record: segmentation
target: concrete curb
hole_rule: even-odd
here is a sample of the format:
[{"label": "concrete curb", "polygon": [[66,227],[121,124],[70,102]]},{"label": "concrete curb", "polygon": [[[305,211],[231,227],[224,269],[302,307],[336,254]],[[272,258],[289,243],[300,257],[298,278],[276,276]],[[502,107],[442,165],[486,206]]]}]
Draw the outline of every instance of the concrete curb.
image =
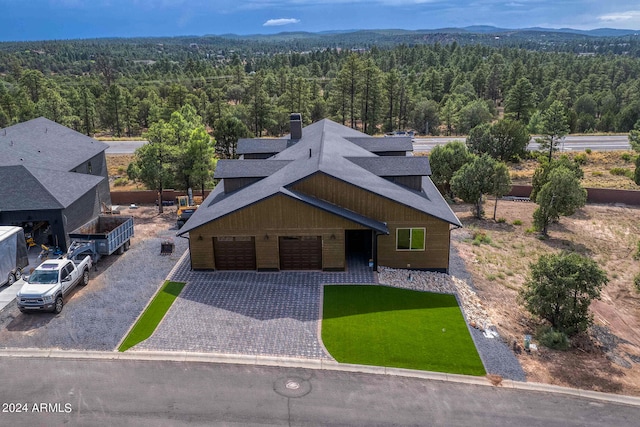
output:
[{"label": "concrete curb", "polygon": [[111,352],[99,351],[45,349],[0,349],[0,357],[32,358],[75,359],[115,360],[191,362],[260,366],[298,368],[404,377],[489,387],[493,387],[561,394],[611,403],[622,404],[640,407],[640,397],[613,394],[531,382],[520,382],[509,380],[503,380],[499,386],[494,386],[487,377],[481,377],[387,367],[347,364],[325,359],[309,359],[271,356],[178,352],[146,351]]}]

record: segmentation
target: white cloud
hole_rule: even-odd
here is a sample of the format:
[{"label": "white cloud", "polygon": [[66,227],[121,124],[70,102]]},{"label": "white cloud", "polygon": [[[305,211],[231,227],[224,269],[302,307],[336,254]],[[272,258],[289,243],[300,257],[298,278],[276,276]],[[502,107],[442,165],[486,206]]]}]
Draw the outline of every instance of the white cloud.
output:
[{"label": "white cloud", "polygon": [[263,25],[264,26],[279,26],[295,24],[299,23],[300,21],[299,19],[291,18],[280,18],[278,19],[270,19],[266,21]]},{"label": "white cloud", "polygon": [[617,23],[620,22],[632,22],[640,20],[640,11],[628,11],[624,12],[611,13],[599,17],[600,21]]}]

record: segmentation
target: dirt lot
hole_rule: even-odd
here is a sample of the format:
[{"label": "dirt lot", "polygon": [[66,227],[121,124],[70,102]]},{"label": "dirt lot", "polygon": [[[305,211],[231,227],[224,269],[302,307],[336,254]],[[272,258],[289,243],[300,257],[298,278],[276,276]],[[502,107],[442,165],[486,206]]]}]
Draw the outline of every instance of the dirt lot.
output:
[{"label": "dirt lot", "polygon": [[[638,187],[631,178],[620,173],[624,172],[631,173],[635,170],[634,160],[638,153],[631,151],[612,151],[610,152],[569,152],[565,154],[570,158],[575,159],[578,155],[583,163],[581,167],[584,173],[584,177],[582,181],[583,186],[589,188],[605,188],[637,190]],[[531,184],[531,179],[535,170],[540,163],[536,160],[528,160],[515,164],[510,164],[511,177],[514,185],[526,185]]]},{"label": "dirt lot", "polygon": [[[501,334],[511,342],[515,341],[522,345],[524,334],[532,334],[538,325],[516,301],[517,292],[524,282],[531,262],[536,261],[541,254],[564,249],[576,251],[593,258],[607,272],[609,280],[600,300],[592,305],[595,323],[588,336],[581,339],[578,347],[565,352],[554,351],[543,348],[530,354],[522,353],[518,356],[529,381],[557,384],[591,390],[636,395],[640,395],[640,294],[633,288],[633,278],[640,270],[640,263],[632,259],[640,234],[640,209],[636,208],[599,205],[588,205],[571,217],[562,219],[550,227],[548,240],[541,240],[536,233],[531,232],[532,214],[537,205],[532,203],[499,201],[497,218],[503,218],[504,222],[474,219],[468,205],[455,205],[454,209],[466,228],[453,231],[453,243],[466,263],[478,292]],[[473,235],[479,232],[486,233],[491,243],[473,244]],[[488,217],[493,210],[493,201],[484,204]]]}]

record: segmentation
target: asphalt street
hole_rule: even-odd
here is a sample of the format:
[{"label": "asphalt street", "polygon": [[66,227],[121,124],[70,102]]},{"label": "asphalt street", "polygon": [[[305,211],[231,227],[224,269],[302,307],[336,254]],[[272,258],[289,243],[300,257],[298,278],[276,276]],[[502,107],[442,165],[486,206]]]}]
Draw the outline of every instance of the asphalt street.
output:
[{"label": "asphalt street", "polygon": [[137,141],[103,141],[110,146],[106,149],[106,154],[133,154],[136,149],[147,143],[147,141],[143,140]]},{"label": "asphalt street", "polygon": [[0,376],[3,380],[0,402],[0,424],[18,426],[51,425],[137,425],[141,426],[190,425],[320,425],[324,426],[423,425],[489,426],[636,426],[640,407],[551,393],[383,375],[298,368],[268,367],[189,362],[17,358],[5,357],[0,365]]},{"label": "asphalt street", "polygon": [[[560,151],[583,151],[588,148],[594,151],[607,151],[630,150],[630,147],[627,135],[608,135],[604,136],[588,135],[569,135],[557,145]],[[465,141],[465,136],[457,137],[437,137],[415,138],[414,143],[414,152],[421,152],[430,151],[437,145],[444,145],[448,142],[456,140]],[[533,137],[527,148],[532,151],[539,149],[539,145]]]},{"label": "asphalt street", "polygon": [[[559,149],[563,151],[569,151],[574,150],[583,151],[587,148],[597,151],[606,151],[629,150],[630,146],[626,135],[613,135],[599,136],[585,135],[575,136],[569,135],[559,145]],[[457,137],[427,137],[415,138],[414,145],[414,152],[420,152],[429,151],[437,145],[443,145],[450,141],[457,140],[465,141],[465,136]],[[141,140],[139,141],[103,141],[110,145],[105,154],[132,154],[138,148],[148,142]],[[538,144],[533,137],[528,148],[530,150],[538,150]]]}]

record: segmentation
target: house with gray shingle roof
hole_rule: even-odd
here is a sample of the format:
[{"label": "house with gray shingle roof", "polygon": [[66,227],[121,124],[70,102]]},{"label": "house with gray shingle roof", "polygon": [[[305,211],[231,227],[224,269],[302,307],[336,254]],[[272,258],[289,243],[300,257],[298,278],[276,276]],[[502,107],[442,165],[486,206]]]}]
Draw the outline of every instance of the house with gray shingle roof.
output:
[{"label": "house with gray shingle roof", "polygon": [[37,243],[59,246],[64,251],[68,245],[68,232],[80,226],[99,215],[103,203],[111,205],[105,151],[108,145],[44,118],[38,118],[0,129],[0,224],[22,226],[27,233],[32,233]]},{"label": "house with gray shingle roof", "polygon": [[462,225],[430,179],[431,172],[428,157],[412,156],[411,138],[375,138],[325,119],[293,132],[295,138],[239,140],[237,152],[243,156],[240,160],[219,160],[214,177],[221,181],[177,234],[189,238],[192,269],[247,270],[346,270],[353,261],[388,267],[449,271],[450,228]]}]

